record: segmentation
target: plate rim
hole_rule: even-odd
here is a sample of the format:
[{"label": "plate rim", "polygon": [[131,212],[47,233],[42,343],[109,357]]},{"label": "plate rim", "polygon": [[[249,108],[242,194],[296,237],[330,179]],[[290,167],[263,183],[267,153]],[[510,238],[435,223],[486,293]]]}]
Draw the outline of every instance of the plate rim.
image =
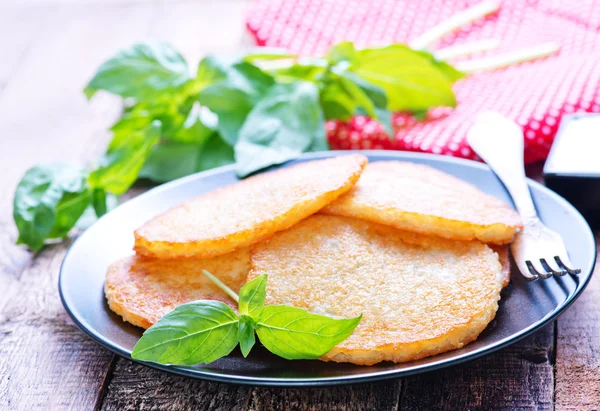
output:
[{"label": "plate rim", "polygon": [[[340,376],[324,378],[320,377],[298,378],[259,377],[221,374],[180,366],[173,366],[141,361],[131,358],[131,352],[114,343],[96,331],[82,318],[71,309],[70,303],[64,294],[64,265],[72,251],[84,234],[84,232],[73,241],[62,260],[59,271],[58,288],[61,302],[65,310],[78,328],[106,349],[124,358],[139,364],[173,374],[198,379],[222,383],[270,387],[324,387],[366,383],[405,377],[429,372],[468,362],[496,352],[525,338],[556,319],[572,305],[586,288],[592,278],[597,257],[597,249],[593,240],[591,270],[582,284],[578,277],[573,277],[576,283],[575,291],[557,308],[535,323],[516,334],[457,358],[453,358],[441,363],[427,364],[414,369],[378,371],[374,374]],[[356,154],[394,157],[408,161],[412,158],[422,158],[465,166],[493,172],[486,164],[471,160],[443,155],[426,153],[385,150],[333,150],[303,154],[297,159],[285,163],[276,167],[287,166],[299,161],[322,159],[341,155]],[[154,187],[136,197],[117,206],[115,210],[121,207],[132,207],[145,196],[151,193],[155,194],[189,182],[223,172],[235,171],[235,165],[231,164],[189,175]],[[535,187],[546,192],[567,208],[582,222],[589,236],[594,240],[594,235],[589,225],[578,210],[560,195],[534,180],[527,178],[528,187]],[[98,224],[106,215],[98,219],[93,225]]]}]

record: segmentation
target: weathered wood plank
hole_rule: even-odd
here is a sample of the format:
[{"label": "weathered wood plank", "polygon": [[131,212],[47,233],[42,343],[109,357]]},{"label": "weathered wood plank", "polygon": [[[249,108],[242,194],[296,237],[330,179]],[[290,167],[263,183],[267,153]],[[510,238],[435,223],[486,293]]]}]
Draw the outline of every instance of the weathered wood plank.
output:
[{"label": "weathered wood plank", "polygon": [[[33,8],[24,6],[17,4],[0,4],[0,50],[2,50],[2,57],[0,60],[0,94],[10,78],[16,71],[20,63],[29,51],[38,31],[44,26],[52,9],[52,6],[46,5]],[[19,32],[19,36],[14,34]]]},{"label": "weathered wood plank", "polygon": [[390,381],[363,385],[322,388],[287,389],[269,388],[255,388],[252,393],[252,399],[249,405],[249,410],[276,410],[280,409],[306,411],[337,410],[398,410],[398,400],[402,384],[400,380]]},{"label": "weathered wood plank", "polygon": [[[36,35],[36,28],[40,29],[48,19],[52,9],[48,6],[38,7],[32,10],[18,5],[0,5],[0,49],[2,53],[0,60],[0,97],[10,78],[17,72],[20,65],[29,51]],[[13,185],[9,175],[5,177],[6,173],[15,172],[15,159],[8,158],[9,153],[14,153],[14,146],[12,141],[16,136],[4,135],[4,138],[0,139],[0,171],[3,176],[0,185],[0,194],[5,201],[0,201],[0,216],[7,216],[6,218],[0,217],[0,265],[7,273],[0,276],[0,289],[4,290],[7,296],[14,291],[17,283],[17,276],[29,260],[29,254],[24,249],[17,249],[12,246],[15,231],[12,223],[8,223],[11,203],[7,201],[10,197],[7,192],[12,189]],[[7,298],[0,298],[0,312]]]},{"label": "weathered wood plank", "polygon": [[396,381],[347,387],[298,389],[262,388],[213,383],[174,376],[139,365],[127,360],[119,359],[112,379],[103,402],[103,410],[163,409],[178,410],[200,409],[205,410],[273,410],[279,409],[292,410],[396,410],[400,389],[400,382]]},{"label": "weathered wood plank", "polygon": [[0,393],[0,409],[22,410],[37,409],[90,409],[94,404],[100,387],[112,356],[109,352],[100,348],[74,326],[60,305],[56,290],[58,269],[67,244],[48,248],[38,256],[33,264],[22,273],[18,296],[12,299],[3,311],[3,319],[0,323]]},{"label": "weathered wood plank", "polygon": [[250,396],[251,389],[247,387],[213,383],[175,376],[140,365],[124,359],[118,358],[114,373],[102,404],[102,410],[168,409],[173,410],[238,410],[247,409]]},{"label": "weathered wood plank", "polygon": [[[600,409],[600,290],[599,263],[596,263],[595,273],[586,289],[574,305],[559,318],[557,322],[556,384],[556,410],[571,410]],[[600,235],[596,235],[596,244],[600,238]]]},{"label": "weathered wood plank", "polygon": [[525,340],[494,354],[463,365],[403,380],[403,391],[400,400],[401,409],[452,410],[525,409],[538,410],[553,410],[553,350],[554,323],[546,327]]},{"label": "weathered wood plank", "polygon": [[[106,128],[119,111],[113,100],[101,97],[89,104],[80,90],[98,65],[118,48],[146,36],[153,5],[141,5],[133,7],[71,4],[67,7],[52,7],[48,9],[47,22],[32,30],[35,37],[31,46],[20,58],[17,69],[11,73],[0,97],[0,125],[5,137],[2,141],[10,143],[10,150],[2,148],[3,157],[0,163],[0,197],[0,251],[0,284],[3,293],[0,304],[0,409],[90,409],[94,407],[113,356],[81,333],[69,319],[60,302],[56,285],[59,267],[68,244],[52,246],[33,256],[22,247],[14,245],[16,234],[11,215],[11,199],[17,182],[28,167],[36,163],[61,160],[82,163],[97,157],[107,140]],[[13,37],[19,37],[19,21],[15,21]],[[23,30],[31,30],[31,24],[23,24]],[[33,14],[39,7],[31,4]]]}]

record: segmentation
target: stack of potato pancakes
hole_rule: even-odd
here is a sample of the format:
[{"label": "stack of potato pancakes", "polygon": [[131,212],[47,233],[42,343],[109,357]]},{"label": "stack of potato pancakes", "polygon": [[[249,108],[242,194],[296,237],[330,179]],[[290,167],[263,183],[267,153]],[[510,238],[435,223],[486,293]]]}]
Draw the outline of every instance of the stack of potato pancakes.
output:
[{"label": "stack of potato pancakes", "polygon": [[307,162],[254,176],[232,185],[220,188],[171,209],[147,222],[135,232],[135,255],[114,263],[108,270],[105,291],[110,308],[132,324],[147,328],[178,305],[195,300],[214,299],[236,306],[234,302],[201,273],[207,269],[236,292],[245,282],[267,273],[267,304],[284,304],[304,308],[311,312],[341,318],[364,316],[352,335],[324,356],[322,360],[369,365],[383,361],[404,362],[459,348],[476,339],[495,316],[502,287],[508,284],[509,272],[506,246],[521,226],[520,218],[508,205],[483,193],[468,183],[424,165],[392,161],[369,163],[363,155],[347,155],[329,159]]}]

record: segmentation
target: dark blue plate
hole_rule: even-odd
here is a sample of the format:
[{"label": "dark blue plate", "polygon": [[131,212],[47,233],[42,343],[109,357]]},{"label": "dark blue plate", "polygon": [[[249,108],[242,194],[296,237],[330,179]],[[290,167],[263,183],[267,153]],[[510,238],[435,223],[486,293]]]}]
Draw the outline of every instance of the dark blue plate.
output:
[{"label": "dark blue plate", "polygon": [[[496,318],[476,341],[461,349],[416,361],[402,364],[384,363],[372,366],[361,366],[310,361],[286,361],[257,346],[246,360],[236,351],[229,356],[208,365],[189,367],[164,366],[148,363],[147,365],[169,372],[213,381],[270,386],[323,386],[373,381],[406,376],[456,364],[488,354],[517,341],[553,320],[567,308],[583,291],[591,276],[596,256],[594,237],[588,225],[578,212],[563,198],[534,181],[529,181],[532,194],[541,218],[548,227],[563,235],[573,264],[583,270],[578,277],[568,276],[530,283],[526,281],[513,268],[511,285],[504,289]],[[122,205],[102,218],[75,241],[63,261],[59,281],[60,294],[66,310],[81,329],[105,347],[126,358],[130,358],[131,349],[142,334],[142,329],[127,324],[109,310],[104,298],[103,287],[106,270],[111,263],[132,253],[133,231],[147,220],[171,207],[205,192],[237,181],[233,166],[227,166],[180,179],[153,189]],[[372,162],[382,160],[399,160],[427,164],[476,185],[483,191],[509,203],[511,202],[505,189],[488,167],[479,163],[443,156],[387,151],[363,151]],[[296,163],[350,153],[346,151],[306,154]]]}]

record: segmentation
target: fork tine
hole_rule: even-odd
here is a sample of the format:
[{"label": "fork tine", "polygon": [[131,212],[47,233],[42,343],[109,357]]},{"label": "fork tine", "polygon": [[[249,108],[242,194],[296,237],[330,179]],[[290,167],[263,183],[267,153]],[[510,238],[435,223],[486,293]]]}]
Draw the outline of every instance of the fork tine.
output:
[{"label": "fork tine", "polygon": [[538,274],[531,274],[528,266],[524,260],[521,260],[514,258],[514,263],[516,264],[519,271],[526,280],[532,282],[538,279],[539,278]]},{"label": "fork tine", "polygon": [[567,271],[559,268],[557,264],[553,260],[552,262],[553,268],[551,265],[545,258],[541,258],[540,261],[545,270],[552,273],[555,276],[559,276],[559,277],[567,274]]},{"label": "fork tine", "polygon": [[[573,269],[569,268],[574,266],[573,265],[566,254],[561,256],[555,256],[554,258],[556,262],[559,266],[570,274],[572,275],[576,275],[581,273],[581,269]],[[567,263],[563,263],[563,259],[565,262]]]},{"label": "fork tine", "polygon": [[546,279],[552,276],[552,273],[549,273],[544,270],[540,262],[538,261],[531,261],[527,260],[526,263],[530,272],[533,274],[538,276],[543,279]]}]

